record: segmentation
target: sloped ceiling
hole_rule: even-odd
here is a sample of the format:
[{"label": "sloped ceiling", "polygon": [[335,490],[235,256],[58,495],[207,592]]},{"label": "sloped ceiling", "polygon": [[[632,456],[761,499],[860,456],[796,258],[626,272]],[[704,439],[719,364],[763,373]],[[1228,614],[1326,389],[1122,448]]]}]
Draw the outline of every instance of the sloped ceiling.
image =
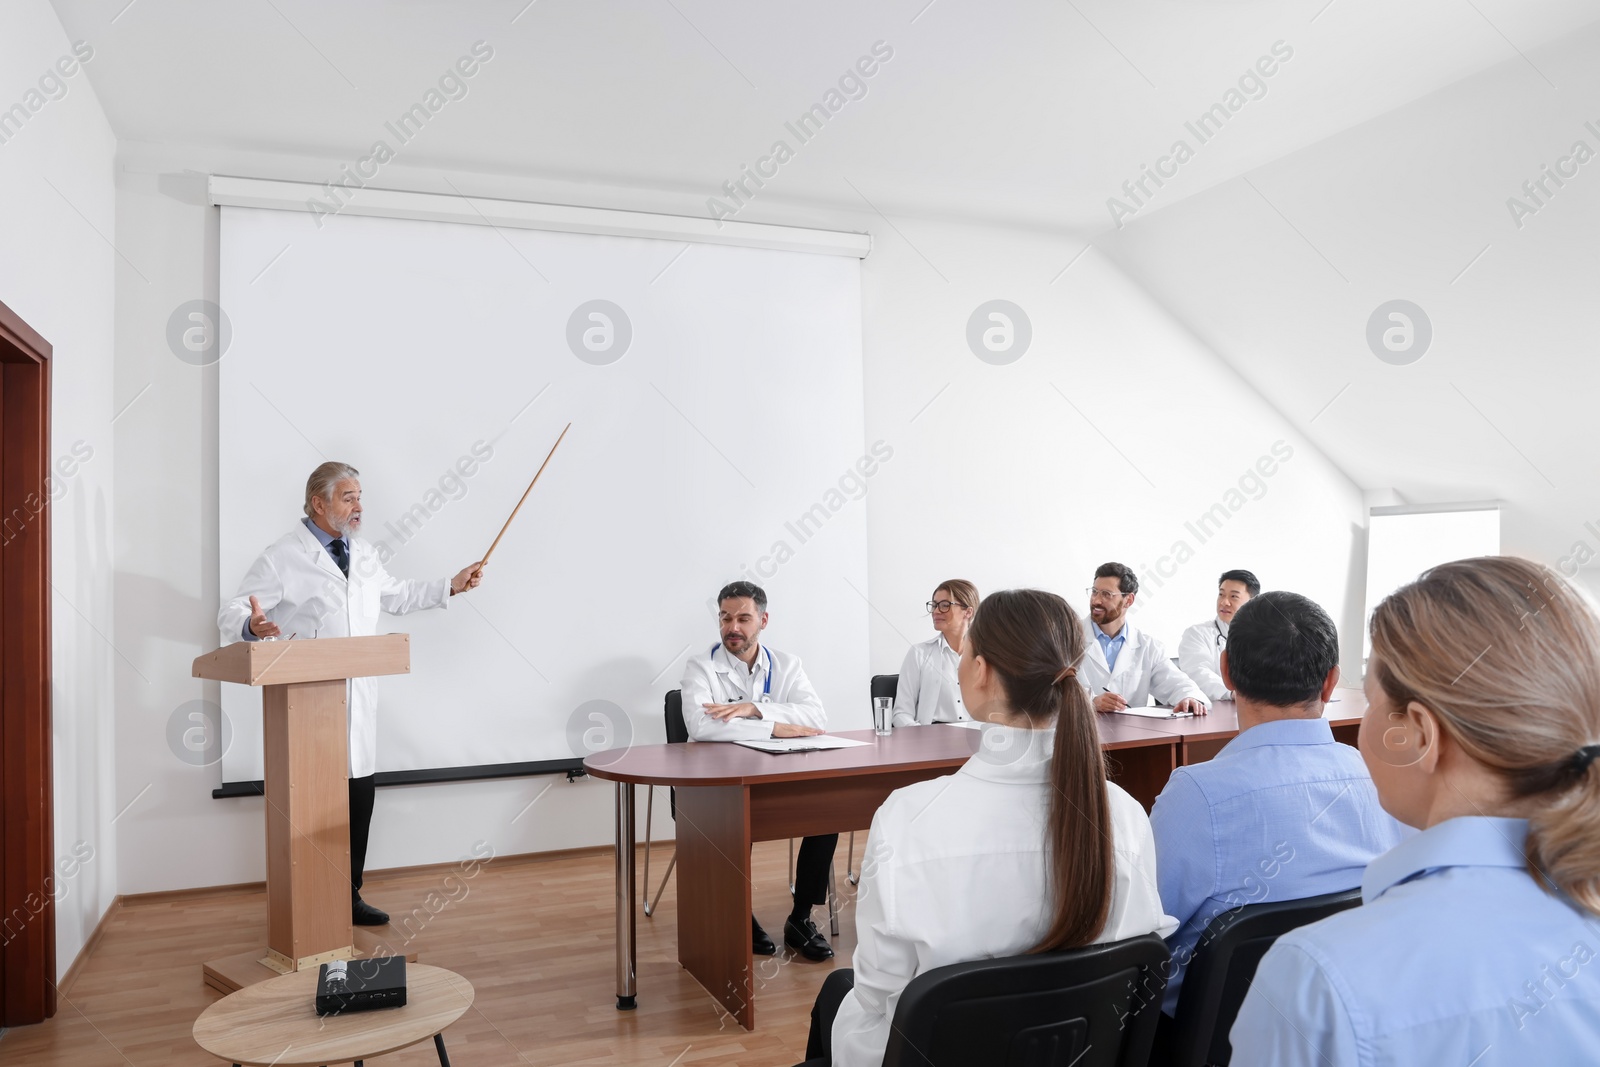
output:
[{"label": "sloped ceiling", "polygon": [[[1419,503],[1497,499],[1506,502],[1505,547],[1576,570],[1581,541],[1600,559],[1600,493],[1593,428],[1600,398],[1600,87],[1600,26],[1591,26],[1159,211],[1102,238],[1102,247],[1285,413],[1359,484]],[[1432,340],[1419,359],[1399,364],[1382,360],[1368,341],[1368,321],[1376,310],[1396,298],[1418,306],[1431,324]],[[1569,173],[1559,186],[1546,168]]]},{"label": "sloped ceiling", "polygon": [[[1600,4],[1593,0],[1298,0],[1294,3],[1083,0],[736,3],[726,0],[608,2],[392,0],[54,0],[67,31],[96,50],[86,70],[122,142],[192,143],[356,161],[384,138],[414,166],[587,182],[599,206],[627,187],[667,192],[698,208],[783,140],[794,151],[738,217],[760,220],[765,204],[819,204],[1049,228],[1093,239],[1363,486],[1420,501],[1497,498],[1508,502],[1507,547],[1554,561],[1585,540],[1600,557],[1600,495],[1589,438],[1600,376],[1594,314],[1600,271],[1600,158],[1585,165],[1517,227],[1505,202],[1582,139],[1600,153]],[[1366,342],[1368,318],[1394,298],[1423,307],[1435,335],[1423,358],[1403,366],[1380,361]],[[403,146],[387,128],[481,40],[494,54]],[[838,104],[822,131],[802,142],[787,125],[816,103]],[[1190,127],[1216,103],[1237,107],[1204,140]],[[840,79],[877,44],[880,61],[860,84]],[[1123,189],[1157,164],[1170,172],[1163,183]],[[1161,160],[1181,138],[1193,151],[1179,166]]]}]

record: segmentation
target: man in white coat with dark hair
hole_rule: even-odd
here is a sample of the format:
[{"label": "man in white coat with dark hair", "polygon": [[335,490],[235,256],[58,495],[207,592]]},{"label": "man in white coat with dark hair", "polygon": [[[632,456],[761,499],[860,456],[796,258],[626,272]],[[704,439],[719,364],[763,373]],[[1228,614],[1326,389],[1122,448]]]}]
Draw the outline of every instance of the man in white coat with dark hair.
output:
[{"label": "man in white coat with dark hair", "polygon": [[1077,679],[1086,687],[1095,711],[1105,713],[1147,705],[1152,696],[1179,714],[1207,714],[1210,702],[1193,680],[1171,663],[1161,642],[1131,625],[1126,616],[1138,592],[1138,579],[1131,569],[1120,563],[1105,563],[1096,570],[1093,587],[1089,590],[1090,608],[1083,625],[1088,639],[1083,661],[1077,665]]},{"label": "man in white coat with dark hair", "polygon": [[1230,700],[1234,697],[1222,677],[1221,658],[1227,646],[1229,628],[1234,615],[1246,603],[1260,593],[1260,582],[1251,571],[1233,568],[1220,576],[1215,618],[1188,627],[1181,636],[1178,648],[1178,668],[1194,681],[1211,700]]},{"label": "man in white coat with dark hair", "polygon": [[[826,712],[797,655],[768,648],[759,636],[768,624],[767,597],[763,588],[744,580],[725,585],[717,595],[720,642],[690,655],[680,687],[685,724],[691,739],[696,742],[780,739],[819,735],[826,726]],[[835,954],[810,917],[814,906],[825,904],[838,834],[803,837],[794,872],[793,907],[784,927],[785,943],[807,959],[821,962]],[[776,944],[752,915],[752,952],[767,957],[776,953]]]},{"label": "man in white coat with dark hair", "polygon": [[[400,579],[389,574],[372,544],[354,536],[360,530],[362,511],[359,472],[348,464],[328,461],[316,467],[307,481],[304,506],[305,518],[264,550],[249,569],[236,596],[222,606],[217,619],[224,641],[376,635],[380,613],[401,614],[448,605],[450,597],[480,585],[482,562],[472,564],[449,579]],[[348,682],[350,851],[353,924],[378,926],[388,921],[387,914],[362,900],[360,893],[375,795],[377,725],[375,678],[352,678]]]}]

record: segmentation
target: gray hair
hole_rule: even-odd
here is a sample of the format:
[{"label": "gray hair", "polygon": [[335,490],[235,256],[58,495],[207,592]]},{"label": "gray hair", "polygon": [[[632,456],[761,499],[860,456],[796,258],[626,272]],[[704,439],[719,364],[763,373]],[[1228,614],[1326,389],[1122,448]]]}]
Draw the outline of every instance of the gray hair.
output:
[{"label": "gray hair", "polygon": [[335,486],[340,482],[347,479],[359,479],[359,471],[349,464],[335,461],[329,461],[321,464],[312,472],[307,481],[305,494],[304,511],[307,517],[315,517],[311,501],[318,497],[331,504]]}]

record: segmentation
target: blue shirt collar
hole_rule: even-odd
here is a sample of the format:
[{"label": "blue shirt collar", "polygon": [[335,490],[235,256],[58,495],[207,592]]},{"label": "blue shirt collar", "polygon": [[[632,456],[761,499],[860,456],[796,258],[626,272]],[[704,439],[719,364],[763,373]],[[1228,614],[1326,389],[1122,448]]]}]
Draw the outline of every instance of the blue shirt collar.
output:
[{"label": "blue shirt collar", "polygon": [[1297,719],[1274,720],[1260,723],[1240,733],[1226,744],[1224,748],[1218,755],[1262,747],[1285,745],[1309,745],[1337,743],[1332,735],[1331,724],[1325,719]]},{"label": "blue shirt collar", "polygon": [[1498,867],[1526,869],[1525,846],[1529,823],[1524,819],[1468,816],[1448,819],[1405,840],[1370,863],[1363,879],[1362,889],[1363,903],[1371,903],[1391,888],[1413,878],[1451,867]]},{"label": "blue shirt collar", "polygon": [[[325,550],[336,538],[326,532],[309,517],[304,517],[302,521],[309,531],[314,535]],[[349,545],[347,540],[346,548],[348,551]]]},{"label": "blue shirt collar", "polygon": [[1116,636],[1112,637],[1105,634],[1098,624],[1094,624],[1094,632],[1097,640],[1103,648],[1111,646],[1119,646],[1125,642],[1128,632],[1128,627],[1125,623]]}]

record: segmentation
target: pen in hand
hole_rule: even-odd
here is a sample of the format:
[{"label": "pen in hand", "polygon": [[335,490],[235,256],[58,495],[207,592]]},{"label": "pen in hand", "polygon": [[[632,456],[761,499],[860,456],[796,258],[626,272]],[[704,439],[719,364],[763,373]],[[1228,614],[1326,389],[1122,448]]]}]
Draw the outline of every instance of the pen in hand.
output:
[{"label": "pen in hand", "polygon": [[1128,706],[1127,702],[1121,695],[1114,692],[1107,686],[1102,685],[1102,693],[1111,696],[1118,706],[1102,707],[1099,702],[1100,698],[1095,698],[1094,707],[1097,712],[1120,712],[1125,710]]}]

